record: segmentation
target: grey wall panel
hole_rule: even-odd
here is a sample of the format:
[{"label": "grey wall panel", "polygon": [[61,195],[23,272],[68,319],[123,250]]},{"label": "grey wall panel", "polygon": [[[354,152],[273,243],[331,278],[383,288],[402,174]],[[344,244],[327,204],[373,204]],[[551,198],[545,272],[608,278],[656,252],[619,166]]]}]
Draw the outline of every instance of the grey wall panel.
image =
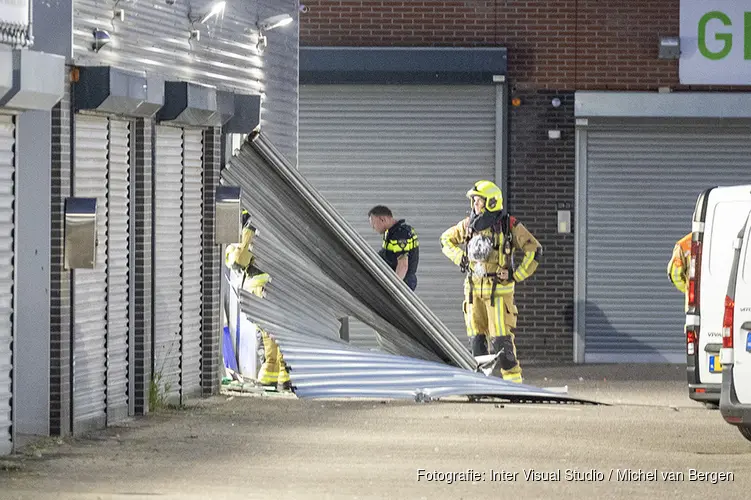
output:
[{"label": "grey wall panel", "polygon": [[203,134],[201,130],[186,130],[183,136],[183,171],[182,248],[182,365],[182,395],[196,396],[201,394],[201,337],[202,315],[202,242],[203,156]]},{"label": "grey wall panel", "polygon": [[[466,339],[466,333],[461,308],[463,290],[461,273],[440,251],[439,237],[443,231],[466,216],[469,206],[464,194],[477,179],[495,179],[495,158],[496,90],[493,86],[313,85],[302,85],[300,91],[300,137],[299,170],[353,227],[377,250],[381,244],[381,237],[370,228],[366,212],[373,206],[380,203],[389,206],[397,218],[405,218],[416,230],[420,243],[420,259],[417,294],[459,339]],[[351,321],[350,339],[355,344],[370,348],[377,345],[373,332],[359,322]]]},{"label": "grey wall panel", "polygon": [[155,237],[153,286],[154,300],[154,353],[153,378],[158,383],[160,393],[165,395],[169,401],[175,403],[180,402],[181,382],[180,378],[182,313],[181,300],[182,290],[181,267],[182,199],[182,129],[163,126],[156,126],[154,181],[154,225]]},{"label": "grey wall panel", "polygon": [[[261,0],[250,2],[227,2],[224,14],[203,24],[189,21],[189,12],[195,18],[209,11],[214,2],[210,0],[179,2],[169,5],[165,2],[131,2],[117,5],[125,10],[125,22],[113,18],[113,2],[100,0],[79,0],[75,5],[73,50],[76,64],[107,64],[156,74],[170,78],[206,84],[247,93],[265,93],[262,103],[262,127],[291,161],[295,159],[297,146],[297,94],[299,33],[297,0]],[[293,16],[294,23],[267,32],[268,46],[262,53],[256,48],[258,37],[257,22],[271,16],[284,13]],[[92,51],[93,29],[105,29],[112,35],[112,42],[97,53]],[[189,34],[193,28],[201,31],[200,40],[191,40]]]},{"label": "grey wall panel", "polygon": [[73,426],[74,434],[106,426],[106,346],[107,324],[106,320],[107,304],[107,216],[108,118],[76,115],[74,123],[75,142],[74,169],[74,197],[97,197],[98,237],[96,269],[74,269],[73,298],[74,317],[73,374]]},{"label": "grey wall panel", "polygon": [[108,274],[107,289],[108,300],[107,309],[107,355],[108,361],[107,384],[107,417],[108,423],[118,422],[127,417],[129,412],[128,406],[129,324],[129,266],[131,265],[129,235],[129,222],[130,136],[130,122],[111,119],[109,123],[108,211],[107,253],[107,270]]},{"label": "grey wall panel", "polygon": [[714,185],[751,183],[751,134],[748,127],[701,126],[701,122],[692,122],[694,126],[645,124],[594,126],[587,129],[584,150],[586,163],[585,182],[587,197],[586,206],[580,208],[586,218],[586,234],[583,240],[586,247],[584,314],[585,362],[685,362],[683,298],[668,281],[665,269],[675,242],[690,230],[690,222],[697,196],[703,190]]},{"label": "grey wall panel", "polygon": [[52,213],[55,202],[51,202],[51,179],[50,165],[53,149],[41,145],[50,144],[52,133],[52,113],[48,111],[26,111],[16,117],[15,166],[15,216],[14,241],[15,245],[14,266],[15,283],[13,293],[14,304],[13,315],[14,335],[13,350],[14,380],[15,384],[13,404],[15,434],[50,436],[51,396],[52,383],[50,378],[51,364],[51,306],[50,273],[51,251],[54,244],[50,241]]},{"label": "grey wall panel", "polygon": [[14,227],[14,200],[15,196],[14,177],[15,162],[14,155],[15,129],[13,116],[0,116],[0,455],[9,454],[12,450],[11,428],[12,422],[11,402],[12,394],[12,353],[13,331],[12,319],[13,311],[14,253],[13,231]]}]

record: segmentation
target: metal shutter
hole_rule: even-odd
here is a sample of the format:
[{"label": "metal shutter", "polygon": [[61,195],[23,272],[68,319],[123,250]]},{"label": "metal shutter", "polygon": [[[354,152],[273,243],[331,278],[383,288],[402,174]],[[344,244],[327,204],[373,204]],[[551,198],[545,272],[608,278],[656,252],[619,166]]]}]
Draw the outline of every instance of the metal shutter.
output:
[{"label": "metal shutter", "polygon": [[73,375],[73,420],[74,434],[106,426],[106,401],[107,273],[107,220],[108,118],[75,115],[74,197],[97,197],[98,239],[96,269],[74,269],[73,312],[74,316]]},{"label": "metal shutter", "polygon": [[107,354],[108,361],[107,384],[107,419],[109,423],[116,422],[128,417],[128,366],[129,324],[129,202],[130,123],[126,121],[109,120],[108,221],[107,248],[108,256],[107,261],[108,265]]},{"label": "metal shutter", "polygon": [[11,433],[12,417],[11,409],[12,385],[12,351],[13,331],[12,327],[13,307],[14,265],[14,196],[15,192],[14,179],[14,122],[12,116],[0,116],[0,455],[9,454],[12,450],[12,437]]},{"label": "metal shutter", "polygon": [[182,251],[182,284],[183,288],[182,303],[183,307],[182,326],[182,385],[183,395],[197,395],[201,393],[200,379],[201,375],[202,277],[202,206],[203,192],[202,188],[203,178],[203,134],[201,130],[191,130],[185,129],[183,139],[183,168]]},{"label": "metal shutter", "polygon": [[156,156],[154,189],[155,193],[155,217],[154,324],[154,377],[159,386],[159,393],[166,395],[171,403],[179,402],[181,389],[180,373],[181,369],[181,335],[182,319],[181,296],[182,287],[181,270],[181,245],[182,171],[182,129],[157,125],[155,150]]},{"label": "metal shutter", "polygon": [[591,129],[586,132],[586,208],[586,239],[585,362],[685,362],[683,298],[669,282],[665,271],[675,242],[692,229],[690,223],[698,193],[713,185],[751,183],[751,134],[748,130],[711,127],[645,126]]},{"label": "metal shutter", "polygon": [[[495,179],[495,86],[304,85],[300,87],[299,169],[335,208],[377,250],[381,244],[381,236],[374,233],[368,223],[367,212],[374,205],[383,204],[391,208],[396,218],[403,218],[415,228],[421,244],[417,294],[458,338],[465,340],[466,334],[461,308],[463,290],[461,273],[440,251],[439,237],[443,231],[465,217],[469,206],[464,194],[477,179]],[[353,344],[369,347],[377,347],[371,329],[353,319],[350,324],[350,339]]]}]

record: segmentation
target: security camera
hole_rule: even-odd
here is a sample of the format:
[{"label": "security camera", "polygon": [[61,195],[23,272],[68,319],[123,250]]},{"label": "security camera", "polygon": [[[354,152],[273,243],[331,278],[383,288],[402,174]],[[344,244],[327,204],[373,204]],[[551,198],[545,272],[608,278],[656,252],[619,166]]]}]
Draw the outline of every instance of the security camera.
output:
[{"label": "security camera", "polygon": [[303,13],[307,13],[309,12],[309,8],[306,5],[302,4],[299,7],[299,12]]}]

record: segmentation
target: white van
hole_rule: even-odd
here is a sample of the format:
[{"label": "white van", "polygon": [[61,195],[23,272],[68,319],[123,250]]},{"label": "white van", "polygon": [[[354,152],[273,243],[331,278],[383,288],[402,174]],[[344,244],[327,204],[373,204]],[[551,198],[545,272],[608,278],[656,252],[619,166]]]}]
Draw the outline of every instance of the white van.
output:
[{"label": "white van", "polygon": [[751,185],[714,187],[703,191],[698,197],[693,217],[691,261],[688,290],[688,309],[686,315],[685,331],[687,346],[687,375],[690,398],[714,407],[719,404],[721,388],[723,367],[720,357],[724,308],[724,299],[731,267],[733,252],[733,243],[744,224],[751,207]]},{"label": "white van", "polygon": [[751,225],[748,214],[744,228],[738,233],[734,245],[734,255],[724,303],[723,336],[723,346],[721,350],[721,359],[723,367],[720,412],[727,422],[737,426],[743,436],[751,442]]}]

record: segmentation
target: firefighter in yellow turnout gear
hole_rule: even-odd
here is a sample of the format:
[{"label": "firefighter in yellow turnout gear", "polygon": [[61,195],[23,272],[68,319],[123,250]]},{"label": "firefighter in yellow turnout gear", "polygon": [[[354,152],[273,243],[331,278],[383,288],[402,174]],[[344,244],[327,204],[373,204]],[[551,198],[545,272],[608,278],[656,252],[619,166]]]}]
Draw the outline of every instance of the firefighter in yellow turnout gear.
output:
[{"label": "firefighter in yellow turnout gear", "polygon": [[684,310],[688,312],[688,288],[691,252],[692,233],[689,233],[676,242],[673,249],[672,255],[667,267],[667,273],[671,282],[685,297]]},{"label": "firefighter in yellow turnout gear", "polygon": [[[483,180],[476,183],[466,194],[472,206],[471,215],[443,233],[440,240],[443,253],[468,276],[465,280],[463,310],[472,352],[474,356],[488,355],[490,349],[496,356],[491,374],[501,375],[505,380],[522,383],[522,371],[517,358],[514,338],[518,311],[514,301],[515,284],[529,278],[537,269],[542,250],[540,243],[522,224],[502,210],[503,202],[501,190],[492,182]],[[519,267],[513,268],[513,250],[521,250],[525,255]]]},{"label": "firefighter in yellow turnout gear", "polygon": [[[264,349],[264,361],[259,372],[258,377],[259,382],[265,386],[276,386],[285,389],[290,389],[290,379],[279,347],[273,339],[264,330],[259,327],[262,338]],[[248,286],[253,294],[261,298],[265,297],[265,286],[270,280],[269,274],[262,273],[252,277]]]},{"label": "firefighter in yellow turnout gear", "polygon": [[[268,274],[261,271],[254,265],[255,257],[252,252],[253,246],[253,240],[257,233],[257,229],[250,224],[250,216],[247,210],[242,210],[243,227],[240,245],[229,245],[225,253],[225,263],[229,269],[237,273],[241,274],[242,278],[240,287],[260,298],[266,298],[266,285],[272,280]],[[290,379],[280,349],[274,340],[262,329],[258,327],[262,337],[265,361],[262,365],[258,375],[259,382],[265,386],[280,387],[284,389],[290,389]]]}]

